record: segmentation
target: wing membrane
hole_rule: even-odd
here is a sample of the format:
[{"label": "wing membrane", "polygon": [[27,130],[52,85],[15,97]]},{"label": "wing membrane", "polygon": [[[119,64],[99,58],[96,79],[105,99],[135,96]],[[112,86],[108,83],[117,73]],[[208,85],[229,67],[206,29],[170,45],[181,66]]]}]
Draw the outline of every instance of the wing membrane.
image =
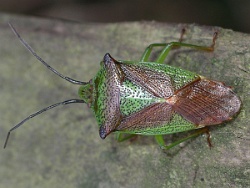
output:
[{"label": "wing membrane", "polygon": [[177,100],[173,106],[174,110],[179,114],[191,122],[197,125],[212,125],[219,124],[226,120],[230,120],[232,116],[234,116],[239,110],[241,103],[239,99],[231,89],[220,82],[203,79],[194,82],[179,90],[175,94]]}]

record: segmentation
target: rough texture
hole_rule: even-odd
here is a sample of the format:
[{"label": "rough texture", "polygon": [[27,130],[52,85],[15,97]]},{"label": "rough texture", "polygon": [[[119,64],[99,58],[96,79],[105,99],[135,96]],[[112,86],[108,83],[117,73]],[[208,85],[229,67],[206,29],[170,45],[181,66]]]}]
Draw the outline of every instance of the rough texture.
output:
[{"label": "rough texture", "polygon": [[[31,120],[11,134],[7,149],[0,151],[0,187],[54,187],[166,187],[250,187],[250,165],[250,119],[250,62],[250,35],[216,27],[208,27],[193,25],[171,24],[151,22],[143,22],[111,24],[84,23],[80,24],[51,20],[12,16],[0,14],[0,55],[1,59],[0,68],[1,97],[0,114],[1,123],[0,130],[1,143],[4,144],[5,135],[10,128],[31,113],[50,104],[70,98],[77,98],[77,87],[66,82],[51,73],[28,52],[19,42],[7,25],[10,20],[27,42],[52,66],[65,75],[80,80],[87,81],[94,76],[99,67],[99,62],[107,51],[116,59],[133,60],[139,59],[146,46],[152,42],[174,41],[178,40],[182,28],[187,27],[185,41],[190,43],[210,45],[214,30],[220,31],[214,53],[202,52],[183,48],[173,50],[167,59],[166,63],[196,72],[209,78],[221,81],[233,87],[235,92],[239,95],[243,103],[241,111],[236,119],[220,126],[211,127],[212,142],[214,146],[211,150],[207,146],[206,137],[201,136],[189,141],[166,152],[161,150],[152,137],[139,137],[135,140],[120,143],[116,142],[113,135],[108,136],[105,140],[99,138],[97,124],[91,112],[85,104],[78,104],[52,110]],[[170,142],[186,135],[184,133],[165,136],[166,141]]]}]

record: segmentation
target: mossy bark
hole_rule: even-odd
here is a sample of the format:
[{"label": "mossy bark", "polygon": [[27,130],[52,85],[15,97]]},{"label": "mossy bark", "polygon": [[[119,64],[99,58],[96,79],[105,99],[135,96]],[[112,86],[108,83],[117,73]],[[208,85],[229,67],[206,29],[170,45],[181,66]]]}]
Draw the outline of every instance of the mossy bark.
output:
[{"label": "mossy bark", "polygon": [[[23,37],[45,61],[62,73],[78,80],[87,81],[94,76],[105,53],[109,52],[114,58],[126,60],[138,60],[146,47],[151,43],[169,41],[177,41],[184,26],[187,30],[184,39],[187,43],[203,45],[211,45],[213,32],[218,30],[219,34],[214,52],[203,52],[185,48],[173,50],[166,60],[168,64],[190,70],[212,79],[221,81],[233,88],[242,101],[243,105],[238,117],[231,121],[222,125],[211,127],[212,142],[214,146],[210,150],[207,145],[205,137],[200,136],[168,151],[162,151],[158,146],[153,137],[144,137],[140,136],[135,140],[118,143],[112,134],[104,140],[99,138],[98,128],[92,113],[85,104],[77,104],[49,111],[31,120],[11,134],[8,147],[0,152],[0,187],[51,187],[55,188],[60,187],[248,187],[250,174],[250,122],[249,118],[250,114],[250,35],[237,32],[217,27],[209,27],[194,25],[172,24],[153,22],[136,22],[103,24],[95,23],[70,23],[62,21],[12,16],[0,13],[0,53],[1,61],[0,68],[1,96],[0,114],[1,124],[0,129],[1,143],[4,144],[5,136],[10,128],[31,113],[53,103],[72,98],[77,98],[77,86],[72,85],[56,76],[49,71],[40,63],[21,45],[8,26],[8,22],[12,23]],[[166,135],[165,140],[169,142],[188,135],[188,133]]]}]

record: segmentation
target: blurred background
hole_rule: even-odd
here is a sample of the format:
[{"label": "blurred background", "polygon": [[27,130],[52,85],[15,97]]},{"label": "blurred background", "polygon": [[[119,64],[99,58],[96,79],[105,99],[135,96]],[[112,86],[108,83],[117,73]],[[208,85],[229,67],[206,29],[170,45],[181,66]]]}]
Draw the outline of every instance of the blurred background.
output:
[{"label": "blurred background", "polygon": [[19,14],[37,16],[51,18],[62,19],[79,22],[113,22],[153,20],[163,22],[188,23],[195,23],[203,25],[208,25],[219,26],[243,32],[250,33],[250,0],[211,0],[207,1],[197,0],[150,0],[73,0],[18,0],[20,1],[12,0],[1,0],[0,5],[0,11],[2,12]]}]

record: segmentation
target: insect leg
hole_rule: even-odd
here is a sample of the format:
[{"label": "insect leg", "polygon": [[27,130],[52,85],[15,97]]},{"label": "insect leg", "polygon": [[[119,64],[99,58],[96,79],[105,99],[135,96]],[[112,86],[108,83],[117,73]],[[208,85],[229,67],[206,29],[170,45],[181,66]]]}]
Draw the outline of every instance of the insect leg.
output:
[{"label": "insect leg", "polygon": [[[156,135],[155,138],[158,144],[160,145],[161,149],[163,149],[167,150],[185,141],[198,136],[201,134],[206,133],[208,134],[208,128],[206,127],[203,128],[198,130],[194,133],[182,139],[178,140],[173,143],[169,145],[166,145],[164,139],[163,140],[163,135]],[[211,147],[212,146],[210,141],[210,137],[208,137],[207,139],[210,149]]]},{"label": "insect leg", "polygon": [[132,134],[126,134],[126,137],[125,135],[124,137],[125,133],[116,132],[116,139],[118,142],[122,142],[129,139],[134,137],[138,135]]},{"label": "insect leg", "polygon": [[145,50],[140,60],[141,62],[145,62],[148,61],[148,60],[153,48],[156,47],[164,47],[168,44],[166,43],[152,43],[154,44],[150,44]]},{"label": "insect leg", "polygon": [[[213,36],[212,43],[210,46],[202,46],[185,43],[179,42],[173,42],[167,43],[162,51],[158,57],[156,61],[158,63],[163,63],[169,52],[173,47],[187,47],[197,49],[197,50],[212,51],[214,50],[215,42],[217,38],[218,34],[218,32],[215,32]],[[181,39],[180,40],[181,42]]]},{"label": "insect leg", "polygon": [[[166,43],[152,43],[154,44],[150,44],[145,50],[140,60],[141,62],[145,62],[149,60],[148,59],[151,53],[153,48],[156,47],[164,47],[168,44]],[[178,42],[182,42],[183,38],[184,35],[186,31],[184,27],[181,32],[181,34]]]},{"label": "insect leg", "polygon": [[145,62],[148,61],[148,60],[153,48],[156,47],[164,47],[162,51],[158,57],[156,61],[158,63],[163,63],[169,52],[172,48],[179,47],[187,47],[196,49],[201,50],[208,51],[212,51],[214,50],[215,42],[216,38],[217,40],[218,32],[215,32],[213,37],[212,44],[213,45],[207,46],[202,46],[185,43],[180,42],[182,41],[185,30],[183,30],[181,36],[179,40],[179,42],[161,43],[154,43],[149,45],[145,50],[140,60],[141,62]]}]

